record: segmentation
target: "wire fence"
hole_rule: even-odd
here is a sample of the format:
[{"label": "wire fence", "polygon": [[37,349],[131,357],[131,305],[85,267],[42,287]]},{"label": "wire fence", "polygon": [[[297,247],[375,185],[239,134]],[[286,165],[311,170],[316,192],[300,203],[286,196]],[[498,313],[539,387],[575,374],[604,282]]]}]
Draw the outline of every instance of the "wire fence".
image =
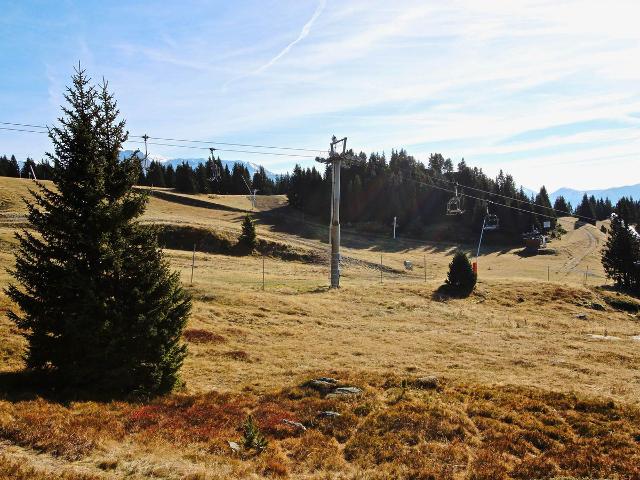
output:
[{"label": "wire fence", "polygon": [[[250,255],[242,257],[229,257],[196,252],[188,258],[182,256],[178,263],[184,282],[195,286],[219,283],[242,286],[262,290],[286,288],[303,289],[327,287],[330,283],[330,270],[328,261],[321,263],[308,263],[289,261],[264,255]],[[443,283],[447,275],[449,257],[443,255],[390,253],[371,254],[366,258],[343,257],[341,263],[341,286],[358,285],[409,285]],[[481,257],[478,263],[478,280],[533,280],[576,285],[595,286],[609,284],[610,280],[605,276],[600,267],[586,264],[568,267],[554,263],[545,264],[538,262],[519,271],[514,270],[513,265],[496,263]]]}]

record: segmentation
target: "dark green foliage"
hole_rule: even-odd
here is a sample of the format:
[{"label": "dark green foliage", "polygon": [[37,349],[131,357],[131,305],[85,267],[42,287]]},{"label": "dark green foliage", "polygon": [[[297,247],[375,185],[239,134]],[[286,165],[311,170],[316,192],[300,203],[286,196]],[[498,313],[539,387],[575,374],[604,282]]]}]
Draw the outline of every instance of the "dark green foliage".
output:
[{"label": "dark green foliage", "polygon": [[159,187],[161,188],[166,186],[165,180],[164,171],[160,162],[154,161],[152,160],[146,173],[146,183],[151,186]]},{"label": "dark green foliage", "polygon": [[608,277],[613,279],[617,287],[624,289],[640,296],[640,240],[629,225],[619,216],[613,214],[608,238],[602,253],[602,263]]},{"label": "dark green foliage", "polygon": [[239,193],[244,192],[249,195],[249,189],[251,184],[251,180],[249,176],[249,172],[245,166],[239,163],[235,163],[232,170],[231,177],[231,188],[234,193]]},{"label": "dark green foliage", "polygon": [[[486,200],[495,201],[491,206],[491,213],[499,217],[501,238],[508,238],[520,242],[522,233],[530,231],[532,227],[541,228],[547,216],[555,217],[553,211],[532,205],[533,199],[527,197],[523,190],[518,188],[512,176],[501,171],[495,179],[488,178],[481,169],[469,167],[463,159],[454,167],[453,162],[439,154],[431,154],[426,165],[420,162],[403,150],[393,150],[389,159],[383,154],[374,153],[368,156],[363,152],[353,156],[353,161],[341,171],[341,220],[345,223],[358,223],[376,228],[383,225],[386,232],[395,215],[399,225],[398,233],[421,237],[426,227],[440,223],[449,223],[454,236],[464,230],[476,232],[481,228],[486,212]],[[330,214],[331,170],[328,166],[322,173],[314,167],[305,169],[296,165],[288,181],[287,195],[290,205],[307,213],[327,220]],[[454,218],[446,216],[446,204],[453,194],[431,186],[433,184],[452,191],[454,182],[459,183],[461,192],[467,192],[482,199],[463,198],[464,214]],[[546,190],[542,189],[538,195],[540,201],[547,207],[551,207]],[[465,186],[490,192],[485,194],[476,190],[465,190]],[[503,203],[521,209],[516,210],[499,205]]]},{"label": "dark green foliage", "polygon": [[[204,193],[240,195],[248,195],[250,189],[264,195],[279,194],[284,194],[288,192],[290,178],[289,174],[279,175],[275,181],[268,177],[265,169],[261,166],[251,180],[247,167],[240,163],[234,164],[232,173],[227,165],[223,166],[222,161],[218,158],[211,156],[204,163],[200,163],[194,168],[189,164],[184,162],[175,169],[169,164],[165,166],[159,162],[151,162],[146,174],[141,170],[137,183],[141,185],[175,188],[179,192],[192,194],[197,193]],[[0,175],[3,167],[2,159],[0,159]]]},{"label": "dark green foliage", "polygon": [[176,167],[175,176],[175,183],[174,185],[176,190],[183,193],[188,193],[190,194],[197,193],[197,185],[196,181],[195,174],[190,165],[184,162]]},{"label": "dark green foliage", "polygon": [[83,70],[78,70],[65,96],[67,101],[59,127],[52,128],[50,135],[54,147],[52,176],[56,189],[52,190],[39,183],[32,202],[27,202],[29,223],[32,228],[17,235],[19,244],[13,276],[18,282],[7,287],[7,294],[21,309],[9,313],[28,340],[26,366],[33,371],[46,373],[62,387],[111,394],[153,394],[170,390],[176,385],[185,353],[180,337],[191,308],[190,298],[180,285],[178,273],[171,271],[157,244],[154,231],[136,221],[145,209],[147,197],[131,188],[138,178],[140,165],[136,157],[119,160],[119,153],[127,136],[114,99],[105,84],[95,90]]},{"label": "dark green foliage", "polygon": [[555,229],[557,222],[557,215],[555,211],[551,207],[551,203],[545,186],[542,186],[539,193],[536,195],[535,202],[536,207],[535,208],[536,213],[539,214],[542,221],[547,221],[551,222],[551,230]]},{"label": "dark green foliage", "polygon": [[20,172],[20,177],[23,178],[33,178],[33,173],[35,173],[36,169],[36,164],[32,159],[28,157],[23,164],[21,169]]},{"label": "dark green foliage", "polygon": [[575,212],[576,216],[581,220],[585,222],[591,223],[595,225],[596,218],[595,203],[595,198],[592,197],[593,201],[584,193],[581,203],[576,207]]},{"label": "dark green foliage", "polygon": [[477,275],[473,271],[472,266],[466,254],[461,251],[457,251],[454,256],[449,266],[449,271],[445,283],[450,291],[463,296],[467,296],[474,290],[477,279]]},{"label": "dark green foliage", "polygon": [[275,184],[267,175],[264,167],[260,166],[258,171],[254,173],[252,181],[252,189],[257,190],[259,194],[266,195],[270,195],[274,193],[275,189]]},{"label": "dark green foliage", "polygon": [[560,216],[565,215],[570,215],[572,212],[572,207],[570,203],[566,201],[566,199],[562,196],[558,196],[555,201],[553,208],[558,211],[555,213]]},{"label": "dark green foliage", "polygon": [[268,442],[259,429],[251,415],[249,415],[243,425],[243,445],[246,450],[254,450],[259,453],[266,449]]},{"label": "dark green foliage", "polygon": [[622,197],[617,203],[615,207],[615,213],[623,220],[629,225],[640,224],[640,201],[635,201],[631,198],[626,197]]},{"label": "dark green foliage", "polygon": [[248,213],[243,219],[242,228],[242,232],[239,238],[239,245],[251,252],[255,249],[256,245],[256,232],[254,222]]},{"label": "dark green foliage", "polygon": [[10,159],[6,155],[1,157],[0,158],[0,176],[15,177],[19,177],[20,171],[18,163],[16,158],[13,154]]},{"label": "dark green foliage", "polygon": [[38,180],[50,180],[52,177],[53,166],[48,162],[42,159],[37,165],[32,158],[27,158],[20,169],[17,159],[12,155],[10,159],[5,155],[0,157],[0,176],[13,177],[32,178],[33,176],[30,166],[32,167]]}]

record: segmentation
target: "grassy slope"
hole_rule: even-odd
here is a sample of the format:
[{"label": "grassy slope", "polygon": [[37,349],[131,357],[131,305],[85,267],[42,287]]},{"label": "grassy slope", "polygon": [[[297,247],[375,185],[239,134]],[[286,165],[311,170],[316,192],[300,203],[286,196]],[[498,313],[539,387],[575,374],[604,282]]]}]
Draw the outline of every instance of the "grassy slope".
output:
[{"label": "grassy slope", "polygon": [[[621,478],[631,478],[637,461],[637,400],[640,389],[637,379],[637,318],[607,306],[605,312],[589,308],[594,303],[605,304],[606,291],[584,287],[582,269],[601,274],[598,258],[604,235],[589,225],[574,230],[569,220],[563,221],[570,233],[554,245],[558,254],[523,259],[512,250],[496,250],[481,258],[481,280],[475,295],[465,300],[443,300],[434,293],[444,277],[451,246],[407,241],[394,242],[345,232],[343,287],[339,292],[326,290],[327,266],[266,258],[267,288],[261,291],[262,258],[197,254],[194,286],[195,308],[186,335],[191,349],[184,370],[186,393],[161,400],[157,408],[122,403],[105,405],[83,402],[62,406],[45,400],[0,402],[1,465],[14,463],[43,472],[66,471],[117,478],[129,472],[134,476],[225,478],[265,474],[324,479],[324,473],[347,478],[380,474],[381,478],[413,474],[417,478],[528,478],[523,472],[537,471],[544,477],[563,474],[612,476],[618,467]],[[236,236],[243,213],[251,206],[245,197],[199,197],[202,201],[223,205],[226,209],[201,208],[152,197],[145,221],[194,225]],[[18,200],[29,182],[0,178],[0,267],[11,266],[14,230],[24,209]],[[260,413],[265,404],[274,412],[258,418],[272,442],[266,454],[245,460],[229,454],[224,441],[238,438],[237,428],[249,410]],[[300,249],[326,251],[326,228],[307,225],[298,229],[306,235],[285,233],[293,228],[278,216],[262,215],[258,236]],[[323,400],[315,393],[290,387],[318,374],[334,375],[366,389],[363,397],[343,403]],[[21,341],[4,315],[0,317],[2,371],[19,369]],[[403,395],[399,385],[428,373],[446,379],[440,392],[408,388]],[[167,250],[171,263],[189,283],[191,253]],[[384,263],[402,272],[402,260],[411,258],[417,266],[412,273],[386,273],[380,285],[379,271],[370,266],[380,261],[381,252]],[[318,426],[310,406],[335,409],[344,414],[338,422]],[[291,215],[281,197],[259,198],[259,209]],[[313,427],[303,434],[276,423],[282,418],[298,419]],[[629,462],[606,450],[614,440]],[[590,472],[579,464],[594,458]],[[4,269],[0,273],[0,286],[9,281]],[[0,295],[0,309],[8,306],[5,296]],[[220,417],[222,424],[209,425],[210,419]],[[421,264],[426,255],[427,281]],[[552,282],[545,281],[549,264]]]}]

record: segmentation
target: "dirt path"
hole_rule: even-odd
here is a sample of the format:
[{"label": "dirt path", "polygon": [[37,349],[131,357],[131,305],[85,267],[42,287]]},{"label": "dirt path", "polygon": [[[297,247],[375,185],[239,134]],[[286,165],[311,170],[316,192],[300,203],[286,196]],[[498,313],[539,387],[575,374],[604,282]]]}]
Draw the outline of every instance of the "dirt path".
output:
[{"label": "dirt path", "polygon": [[566,277],[575,271],[578,266],[582,263],[585,258],[594,253],[599,246],[600,242],[598,238],[592,233],[587,225],[577,229],[584,234],[587,241],[586,247],[581,252],[576,252],[576,256],[573,256],[570,252],[570,259],[559,269],[557,273],[562,274]]}]

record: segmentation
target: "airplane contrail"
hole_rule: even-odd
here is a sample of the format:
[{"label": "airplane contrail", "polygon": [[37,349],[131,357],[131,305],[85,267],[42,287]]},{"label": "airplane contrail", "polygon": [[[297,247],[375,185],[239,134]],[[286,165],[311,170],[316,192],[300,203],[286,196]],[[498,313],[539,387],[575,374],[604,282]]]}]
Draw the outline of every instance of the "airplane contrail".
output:
[{"label": "airplane contrail", "polygon": [[326,6],[326,0],[321,0],[312,17],[303,27],[298,37],[290,43],[274,57],[268,62],[252,72],[252,74],[258,74],[269,68],[290,51],[292,47],[308,36],[311,28]]}]

